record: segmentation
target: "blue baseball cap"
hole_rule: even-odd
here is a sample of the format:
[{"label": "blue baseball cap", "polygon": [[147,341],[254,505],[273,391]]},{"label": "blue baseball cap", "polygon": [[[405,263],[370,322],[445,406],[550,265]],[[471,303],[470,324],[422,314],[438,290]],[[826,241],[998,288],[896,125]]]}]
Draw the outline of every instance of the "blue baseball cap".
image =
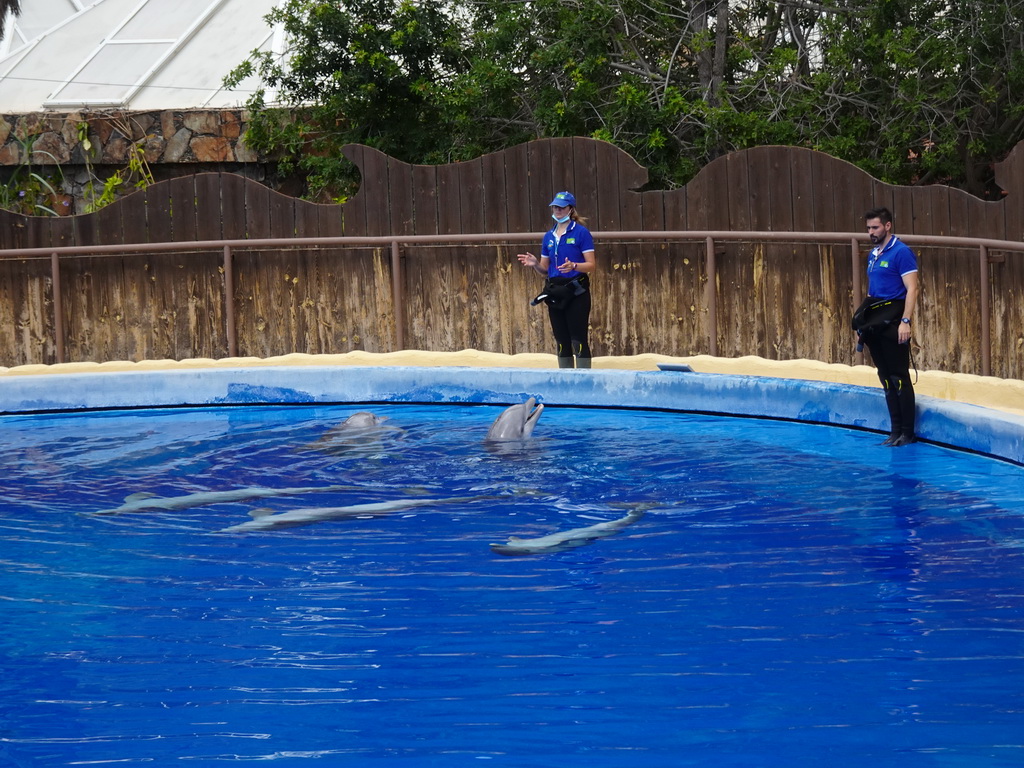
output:
[{"label": "blue baseball cap", "polygon": [[549,206],[568,207],[575,207],[576,203],[576,200],[573,194],[567,191],[563,191],[556,194]]}]

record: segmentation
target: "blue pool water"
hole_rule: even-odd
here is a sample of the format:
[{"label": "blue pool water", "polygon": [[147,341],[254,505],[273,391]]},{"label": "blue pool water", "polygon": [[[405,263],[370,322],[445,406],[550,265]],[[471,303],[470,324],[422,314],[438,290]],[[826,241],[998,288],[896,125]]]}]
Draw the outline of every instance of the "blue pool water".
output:
[{"label": "blue pool water", "polygon": [[[1024,766],[1024,468],[927,445],[884,449],[877,434],[780,422],[676,414],[547,408],[529,446],[495,453],[481,443],[500,406],[374,406],[393,428],[372,439],[346,439],[329,431],[358,407],[257,407],[17,417],[0,419],[0,766],[275,764],[528,767],[773,766]],[[403,499],[417,503],[382,516],[345,518],[257,534],[218,533],[260,508],[332,507]],[[511,536],[534,537],[620,518],[635,505],[653,505],[637,523],[587,546],[528,557],[502,557],[488,547]],[[235,489],[335,486],[335,490],[170,510],[97,516],[140,490],[166,497]]]}]

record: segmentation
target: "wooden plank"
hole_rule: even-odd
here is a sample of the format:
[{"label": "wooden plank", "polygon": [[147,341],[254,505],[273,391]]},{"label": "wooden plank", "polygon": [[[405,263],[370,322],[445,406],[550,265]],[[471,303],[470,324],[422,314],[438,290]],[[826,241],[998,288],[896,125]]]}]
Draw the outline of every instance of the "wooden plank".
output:
[{"label": "wooden plank", "polygon": [[996,163],[994,167],[995,181],[1004,193],[1002,201],[1005,219],[1004,229],[1006,239],[1020,242],[1024,240],[1024,142],[1019,142],[1003,162]]},{"label": "wooden plank", "polygon": [[220,199],[221,222],[222,238],[232,240],[246,239],[247,235],[247,221],[246,208],[247,190],[249,186],[262,186],[255,182],[235,174],[221,174],[221,181],[222,185]]},{"label": "wooden plank", "polygon": [[818,152],[810,152],[810,167],[808,171],[809,184],[812,191],[810,202],[814,230],[828,232],[836,231],[837,227],[836,205],[833,196],[835,188],[835,180],[833,176],[835,165],[828,156]]},{"label": "wooden plank", "polygon": [[[780,192],[780,185],[774,175],[776,162],[768,148],[755,148],[738,154],[747,162],[749,178],[749,221],[751,229],[761,231],[787,230],[782,221],[775,221],[772,198]],[[714,209],[717,219],[714,229],[723,229],[723,219],[727,221],[732,212],[727,208],[723,212],[719,204]],[[733,163],[728,156],[718,160],[709,167],[729,166]],[[716,189],[728,184],[729,178],[723,173]],[[781,205],[780,201],[775,201],[776,209]],[[790,204],[787,198],[786,205]]]},{"label": "wooden plank", "polygon": [[599,208],[599,196],[602,194],[598,166],[598,148],[601,143],[588,139],[578,138],[572,140],[572,157],[573,179],[572,184],[566,189],[571,189],[576,197],[580,208],[589,216],[594,216]]},{"label": "wooden plank", "polygon": [[485,155],[480,160],[482,196],[482,226],[484,232],[509,232],[509,220],[508,211],[510,203],[508,192],[508,182],[504,160],[506,152],[498,152]]},{"label": "wooden plank", "polygon": [[731,228],[740,231],[752,229],[750,208],[752,193],[749,174],[748,153],[733,153],[725,157],[725,183],[729,192],[728,205],[728,214]]},{"label": "wooden plank", "polygon": [[387,158],[387,174],[389,182],[388,193],[390,212],[390,220],[388,233],[407,235],[414,233],[414,197],[412,175],[412,167],[407,163],[401,162],[392,158]]},{"label": "wooden plank", "polygon": [[505,199],[508,232],[525,232],[538,231],[543,228],[533,226],[533,218],[530,195],[529,155],[528,144],[521,144],[502,153],[505,169]]},{"label": "wooden plank", "polygon": [[167,182],[170,201],[170,210],[173,221],[173,236],[175,241],[184,242],[195,241],[197,228],[196,199],[196,189],[193,175],[172,178]]},{"label": "wooden plank", "polygon": [[[271,258],[263,253],[250,250],[238,250],[234,253],[235,279],[238,299],[236,305],[238,355],[243,356],[267,357],[274,347],[268,342],[267,335],[274,327],[274,318],[276,313],[274,289],[277,283],[275,271],[271,266]],[[249,183],[244,186],[244,210],[245,232],[247,239],[263,239],[271,236],[270,223],[270,199],[271,191],[262,185]]]},{"label": "wooden plank", "polygon": [[[265,326],[260,335],[260,357],[294,353],[301,347],[298,314],[299,295],[297,271],[299,257],[295,249],[263,249],[258,255],[258,261],[253,266],[259,273],[259,280],[262,287],[263,301],[257,303],[260,318]],[[293,238],[295,234],[295,210],[296,200],[271,190],[267,197],[268,217],[268,237]]]},{"label": "wooden plank", "polygon": [[[438,207],[438,234],[453,234],[461,232],[463,215],[462,209],[459,167],[455,164],[447,164],[436,167],[436,176]],[[467,210],[471,207],[467,200]]]},{"label": "wooden plank", "polygon": [[788,163],[792,203],[791,208],[791,226],[794,231],[820,231],[815,216],[814,200],[816,193],[814,170],[812,163],[814,152],[800,148],[790,148],[790,159],[780,157],[777,162]]},{"label": "wooden plank", "polygon": [[386,156],[378,151],[366,148],[360,163],[362,178],[359,193],[364,205],[365,234],[373,236],[386,235],[392,231],[391,216],[388,191],[389,164]]},{"label": "wooden plank", "polygon": [[370,183],[362,171],[364,160],[369,148],[358,145],[348,145],[343,150],[345,155],[359,168],[361,178],[359,187],[355,194],[348,198],[342,206],[345,236],[363,236],[368,234],[366,219]]},{"label": "wooden plank", "polygon": [[687,214],[688,207],[687,196],[688,185],[680,188],[663,192],[663,200],[665,227],[670,231],[675,230],[681,231],[695,228],[690,225]]},{"label": "wooden plank", "polygon": [[[489,316],[496,304],[495,274],[500,267],[494,260],[491,251],[480,246],[459,246],[446,249],[455,275],[459,278],[458,287],[459,310],[451,316],[452,347],[456,349],[466,347],[485,350],[494,348],[496,334],[492,323],[481,323],[478,319]],[[456,164],[461,210],[458,232],[479,232],[487,199],[483,189],[483,167],[479,159]]]},{"label": "wooden plank", "polygon": [[462,233],[471,233],[480,232],[488,203],[483,184],[483,166],[479,159],[455,164],[454,168],[457,173],[457,182],[459,194],[459,206],[460,214],[458,222],[453,222],[456,231]]},{"label": "wooden plank", "polygon": [[794,210],[796,197],[798,193],[793,177],[793,155],[802,152],[799,148],[765,147],[764,151],[768,166],[768,177],[771,183],[770,207],[773,229],[780,231],[794,231]]},{"label": "wooden plank", "polygon": [[417,165],[412,167],[412,178],[415,208],[414,215],[414,230],[416,234],[425,235],[436,235],[440,230],[438,207],[438,183],[436,166]]},{"label": "wooden plank", "polygon": [[558,191],[570,191],[580,199],[580,189],[585,196],[588,192],[580,186],[576,177],[574,165],[574,139],[568,138],[556,138],[550,140],[550,193],[548,203]]},{"label": "wooden plank", "polygon": [[146,219],[147,227],[145,242],[170,242],[174,241],[173,232],[172,197],[169,192],[169,183],[165,181],[156,184],[137,194],[144,194],[146,199],[146,207],[147,215]]},{"label": "wooden plank", "polygon": [[223,227],[222,223],[224,219],[221,208],[221,191],[226,185],[226,178],[229,174],[211,173],[202,173],[194,176],[196,225],[195,234],[195,240],[216,240],[223,239]]},{"label": "wooden plank", "polygon": [[[54,322],[53,291],[51,264],[49,259],[32,259],[4,263],[4,267],[14,267],[16,276],[14,285],[19,287],[25,297],[2,316],[12,318],[11,326],[17,329],[18,350],[15,364],[43,363],[50,364],[56,362],[56,342]],[[47,247],[51,244],[53,219],[42,219],[34,217],[26,222],[23,244],[26,248]],[[3,327],[9,324],[0,323]]]},{"label": "wooden plank", "polygon": [[[550,140],[542,142],[532,142],[527,145],[527,153],[529,201],[529,231],[544,231],[550,228],[551,222],[549,208],[549,204],[557,192],[551,170],[551,144]],[[608,229],[618,228],[605,223],[602,219],[602,226]]]},{"label": "wooden plank", "polygon": [[[33,353],[41,357],[45,354],[42,349],[33,349],[31,336],[33,325],[40,330],[40,341],[52,335],[52,324],[44,316],[45,296],[38,303],[39,307],[34,311],[29,308],[34,287],[38,290],[43,286],[34,286],[28,272],[37,266],[24,259],[7,258],[0,260],[0,315],[8,321],[0,323],[0,367],[10,367],[43,361],[32,359]],[[0,208],[0,248],[11,249],[49,245],[49,229],[44,220],[37,217],[26,217]],[[39,260],[46,266],[50,262]]]},{"label": "wooden plank", "polygon": [[45,229],[44,219],[36,217],[29,217],[6,210],[0,208],[0,249],[6,250],[24,248],[27,240],[27,232]]},{"label": "wooden plank", "polygon": [[[606,231],[619,231],[623,230],[621,217],[619,169],[620,151],[610,144],[600,143],[597,147],[595,163],[597,183],[596,208],[587,208],[596,213],[592,223],[595,228]],[[550,197],[545,203],[551,201]]]}]

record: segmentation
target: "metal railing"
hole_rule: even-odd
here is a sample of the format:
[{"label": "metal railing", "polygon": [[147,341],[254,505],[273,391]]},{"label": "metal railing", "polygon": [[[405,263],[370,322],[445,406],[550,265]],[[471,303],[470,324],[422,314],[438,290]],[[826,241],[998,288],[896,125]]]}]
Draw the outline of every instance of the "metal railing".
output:
[{"label": "metal railing", "polygon": [[[225,327],[229,357],[237,356],[233,255],[235,250],[279,250],[320,247],[389,247],[391,253],[393,302],[395,311],[397,349],[404,349],[405,303],[400,247],[414,245],[539,242],[543,233],[480,233],[476,234],[251,239],[70,246],[0,250],[0,259],[50,258],[52,275],[56,360],[64,363],[65,333],[61,291],[60,258],[140,253],[221,251],[223,255]],[[842,233],[763,231],[602,231],[593,233],[595,240],[621,241],[704,242],[706,257],[705,307],[708,315],[708,346],[710,355],[717,355],[717,284],[716,245],[720,242],[781,242],[822,244],[849,243],[854,305],[863,299],[861,248],[870,242],[866,233]],[[1004,257],[989,255],[993,251],[1024,252],[1024,242],[947,236],[898,235],[906,244],[976,250],[981,300],[980,315],[981,361],[982,375],[991,375],[991,340],[989,263],[1004,261]]]}]

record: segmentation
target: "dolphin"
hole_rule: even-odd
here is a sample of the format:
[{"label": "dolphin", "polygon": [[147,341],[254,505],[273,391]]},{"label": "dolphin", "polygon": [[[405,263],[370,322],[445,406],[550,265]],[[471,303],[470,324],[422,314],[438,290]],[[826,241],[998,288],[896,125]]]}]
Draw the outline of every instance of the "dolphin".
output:
[{"label": "dolphin", "polygon": [[576,528],[536,538],[524,539],[512,535],[504,544],[490,544],[491,550],[497,554],[512,556],[520,556],[560,551],[585,545],[599,538],[610,536],[640,519],[644,514],[643,509],[634,509],[621,518],[584,527]]},{"label": "dolphin", "polygon": [[125,504],[115,508],[88,513],[94,515],[111,515],[158,510],[169,511],[186,509],[201,506],[242,501],[249,499],[351,490],[352,486],[340,486],[333,486],[280,488],[279,489],[254,487],[223,491],[199,492],[183,496],[169,497],[162,497],[146,492],[135,493],[125,498]]},{"label": "dolphin", "polygon": [[488,431],[485,441],[493,442],[523,440],[530,437],[544,409],[544,404],[537,404],[535,397],[530,397],[526,402],[508,407],[498,416]]},{"label": "dolphin", "polygon": [[379,426],[389,418],[385,416],[381,417],[369,412],[362,411],[351,415],[335,428],[340,430],[351,429],[371,429]]},{"label": "dolphin", "polygon": [[330,428],[320,437],[313,442],[302,446],[300,450],[307,451],[314,451],[351,458],[378,453],[384,450],[384,439],[396,437],[402,433],[401,428],[383,425],[389,418],[362,411],[351,415],[341,423]]},{"label": "dolphin", "polygon": [[284,528],[302,526],[324,521],[365,516],[374,516],[422,506],[461,503],[466,503],[490,497],[484,496],[475,497],[402,499],[335,507],[315,507],[294,509],[276,513],[268,509],[257,509],[250,512],[251,520],[222,529],[218,533],[233,533],[274,530]]}]

